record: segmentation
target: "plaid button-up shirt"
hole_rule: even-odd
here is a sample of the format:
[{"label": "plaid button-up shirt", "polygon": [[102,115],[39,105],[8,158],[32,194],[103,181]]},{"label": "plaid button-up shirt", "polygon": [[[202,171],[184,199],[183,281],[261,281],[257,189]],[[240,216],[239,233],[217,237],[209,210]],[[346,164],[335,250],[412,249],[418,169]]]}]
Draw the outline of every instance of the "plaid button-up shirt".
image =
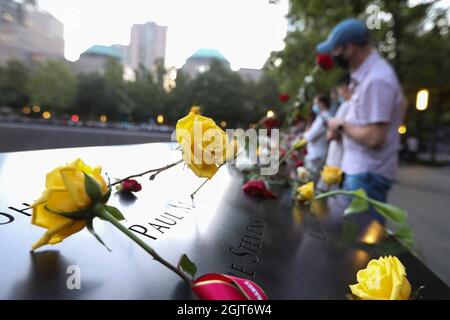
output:
[{"label": "plaid button-up shirt", "polygon": [[404,99],[399,80],[391,65],[374,50],[359,67],[351,73],[352,104],[345,119],[348,123],[363,126],[379,123],[384,123],[388,125],[388,132],[386,141],[382,147],[376,149],[365,146],[345,135],[343,139],[344,153],[342,168],[349,175],[371,172],[379,174],[389,179],[394,179],[398,165],[398,151],[400,147],[400,139],[398,133],[398,127],[402,124]]}]

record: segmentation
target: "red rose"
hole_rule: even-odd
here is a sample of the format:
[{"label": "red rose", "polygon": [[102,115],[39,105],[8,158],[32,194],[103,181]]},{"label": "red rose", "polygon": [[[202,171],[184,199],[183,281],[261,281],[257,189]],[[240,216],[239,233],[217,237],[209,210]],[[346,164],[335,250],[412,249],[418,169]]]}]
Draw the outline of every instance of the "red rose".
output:
[{"label": "red rose", "polygon": [[300,167],[304,165],[304,162],[301,160],[297,160],[295,163],[296,168]]},{"label": "red rose", "polygon": [[290,158],[292,159],[290,160],[297,161],[298,160],[297,151],[296,153],[292,153]]},{"label": "red rose", "polygon": [[263,125],[269,130],[273,129],[274,128],[279,126],[279,121],[275,118],[268,118],[263,121]]},{"label": "red rose", "polygon": [[249,300],[253,301],[262,300],[267,300],[268,298],[266,294],[260,286],[254,282],[249,280],[229,275],[221,274],[207,274],[200,277],[193,282],[192,287],[193,292],[202,300]]},{"label": "red rose", "polygon": [[316,62],[323,70],[328,71],[334,68],[334,64],[335,65],[333,60],[329,54],[317,54],[316,57]]},{"label": "red rose", "polygon": [[142,187],[140,183],[133,179],[129,179],[122,182],[121,183],[121,191],[126,192],[137,192],[141,191]]},{"label": "red rose", "polygon": [[267,199],[272,198],[276,198],[276,194],[269,190],[263,180],[249,180],[242,186],[242,190],[247,194],[253,196]]},{"label": "red rose", "polygon": [[280,95],[279,98],[282,103],[285,103],[289,101],[290,97],[291,96],[287,93],[284,93]]}]

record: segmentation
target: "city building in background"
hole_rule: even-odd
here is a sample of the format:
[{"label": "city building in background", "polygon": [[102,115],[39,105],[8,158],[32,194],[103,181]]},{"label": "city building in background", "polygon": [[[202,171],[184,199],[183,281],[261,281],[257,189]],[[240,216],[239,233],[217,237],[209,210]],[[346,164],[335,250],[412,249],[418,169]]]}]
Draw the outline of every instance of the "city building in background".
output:
[{"label": "city building in background", "polygon": [[118,44],[114,44],[110,46],[122,55],[122,63],[124,64],[128,64],[127,62],[128,50],[129,46],[127,45]]},{"label": "city building in background", "polygon": [[182,68],[182,71],[194,79],[199,73],[201,73],[208,71],[211,63],[216,60],[222,63],[225,68],[231,70],[230,63],[218,50],[214,49],[200,49],[190,57],[188,58]]},{"label": "city building in background", "polygon": [[134,70],[129,66],[125,64],[125,58],[124,52],[120,49],[125,46],[115,45],[109,46],[99,45],[95,45],[90,48],[81,54],[79,60],[78,60],[72,64],[73,69],[77,74],[86,73],[95,73],[104,74],[106,66],[108,61],[112,59],[114,60],[123,67],[123,79],[126,81],[136,81],[136,74]]},{"label": "city building in background", "polygon": [[243,80],[248,81],[259,82],[261,79],[263,74],[263,70],[259,69],[244,68],[240,68],[238,71],[238,73],[242,78]]},{"label": "city building in background", "polygon": [[160,26],[154,22],[148,22],[144,24],[136,24],[132,26],[130,44],[127,49],[125,64],[136,70],[142,66],[149,70],[154,70],[155,64],[158,62],[164,63],[166,48],[167,26]]},{"label": "city building in background", "polygon": [[9,0],[0,0],[0,64],[4,64],[10,60],[18,60],[28,65],[30,65],[51,59],[59,59],[64,60],[64,28],[62,23],[54,17],[34,4],[29,4],[28,1],[20,2]]},{"label": "city building in background", "polygon": [[93,72],[103,73],[106,64],[109,59],[113,59],[122,64],[124,57],[122,53],[114,46],[95,45],[90,48],[81,54],[79,59],[74,64],[74,70],[78,73],[95,73]]}]

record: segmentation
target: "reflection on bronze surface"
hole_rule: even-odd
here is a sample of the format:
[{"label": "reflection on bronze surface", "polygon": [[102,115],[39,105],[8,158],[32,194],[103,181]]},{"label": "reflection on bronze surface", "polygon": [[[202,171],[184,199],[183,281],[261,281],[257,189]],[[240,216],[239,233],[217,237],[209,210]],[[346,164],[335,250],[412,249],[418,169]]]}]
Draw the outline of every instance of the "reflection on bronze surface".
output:
[{"label": "reflection on bronze surface", "polygon": [[321,200],[316,200],[312,201],[311,206],[311,212],[314,213],[317,217],[322,218],[327,216],[329,211],[328,212],[328,208],[327,203],[325,199]]},{"label": "reflection on bronze surface", "polygon": [[361,242],[368,244],[375,244],[380,242],[384,237],[384,232],[385,230],[383,226],[376,221],[374,219],[367,227],[363,233],[360,239]]}]

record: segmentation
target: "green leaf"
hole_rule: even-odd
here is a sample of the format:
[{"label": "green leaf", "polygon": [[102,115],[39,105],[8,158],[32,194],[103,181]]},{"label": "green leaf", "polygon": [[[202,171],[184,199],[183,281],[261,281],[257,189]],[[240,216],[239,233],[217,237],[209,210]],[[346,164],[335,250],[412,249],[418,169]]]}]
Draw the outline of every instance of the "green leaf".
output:
[{"label": "green leaf", "polygon": [[90,207],[86,209],[73,212],[62,212],[53,210],[47,206],[46,204],[45,209],[46,210],[57,215],[63,216],[63,217],[78,221],[85,220],[86,220],[96,215],[93,211],[92,207]]},{"label": "green leaf", "polygon": [[88,230],[103,246],[109,251],[111,251],[108,247],[103,241],[100,237],[95,231],[93,227],[93,219],[89,219],[86,221],[86,225]]},{"label": "green leaf", "polygon": [[403,225],[392,235],[400,240],[401,240],[406,247],[411,249],[414,246],[413,233],[412,229],[407,225]]},{"label": "green leaf", "polygon": [[389,219],[398,224],[401,225],[405,224],[407,216],[407,214],[404,210],[389,204],[378,201],[377,200],[369,199],[370,204],[373,206],[376,211],[386,218]]},{"label": "green leaf", "polygon": [[186,254],[183,254],[180,259],[178,264],[178,268],[182,271],[192,276],[192,278],[194,278],[196,273],[197,273],[197,268],[195,264],[190,260]]},{"label": "green leaf", "polygon": [[107,203],[111,195],[112,191],[111,187],[109,187],[108,192],[101,198],[101,202],[103,203]]},{"label": "green leaf", "polygon": [[350,205],[348,206],[344,212],[344,216],[356,213],[360,213],[363,212],[368,211],[369,207],[369,205],[368,201],[363,198],[367,197],[366,193],[363,189],[359,189],[355,191],[354,192],[354,197]]},{"label": "green leaf", "polygon": [[125,220],[125,218],[123,214],[122,214],[120,210],[115,207],[106,205],[105,208],[116,220],[120,221]]},{"label": "green leaf", "polygon": [[100,200],[102,196],[100,187],[96,180],[89,175],[85,173],[84,172],[85,182],[85,186],[86,192],[90,198],[92,202],[92,204],[98,203]]}]

